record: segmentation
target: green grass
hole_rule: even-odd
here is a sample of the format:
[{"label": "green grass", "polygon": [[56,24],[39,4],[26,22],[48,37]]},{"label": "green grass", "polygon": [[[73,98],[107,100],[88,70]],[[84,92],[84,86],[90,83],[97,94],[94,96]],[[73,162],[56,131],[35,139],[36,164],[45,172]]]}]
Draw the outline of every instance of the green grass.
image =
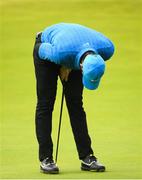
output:
[{"label": "green grass", "polygon": [[[67,178],[78,179],[138,179],[142,178],[142,125],[141,121],[142,117],[142,75],[141,71],[142,67],[142,28],[141,24],[142,18],[142,0],[44,0],[0,0],[1,20],[1,39],[0,47],[1,51],[0,76],[1,80],[0,93],[0,121],[0,178],[4,179],[54,179],[52,178],[61,179]],[[47,175],[39,173],[38,150],[38,145],[35,137],[34,114],[36,101],[34,69],[32,59],[32,49],[36,32],[40,31],[45,27],[58,22],[71,22],[80,23],[96,29],[104,33],[115,43],[116,50],[111,62],[107,62],[107,70],[100,87],[97,91],[84,90],[84,106],[87,114],[89,131],[92,139],[92,143],[96,156],[107,166],[107,172],[103,173],[80,172],[80,162],[78,159],[77,153],[70,126],[66,107],[64,108],[58,162],[61,172],[59,175]],[[58,86],[58,91],[53,118],[53,140],[56,142],[61,96],[61,85],[59,81]]]}]

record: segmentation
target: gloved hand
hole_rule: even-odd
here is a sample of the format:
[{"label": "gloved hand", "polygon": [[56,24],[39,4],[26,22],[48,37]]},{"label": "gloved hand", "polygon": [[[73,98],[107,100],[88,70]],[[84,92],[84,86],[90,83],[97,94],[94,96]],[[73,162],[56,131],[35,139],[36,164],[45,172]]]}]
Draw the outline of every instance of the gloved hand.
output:
[{"label": "gloved hand", "polygon": [[68,77],[70,72],[72,72],[70,71],[72,70],[67,68],[63,66],[60,68],[60,71],[59,75],[62,81],[68,81]]}]

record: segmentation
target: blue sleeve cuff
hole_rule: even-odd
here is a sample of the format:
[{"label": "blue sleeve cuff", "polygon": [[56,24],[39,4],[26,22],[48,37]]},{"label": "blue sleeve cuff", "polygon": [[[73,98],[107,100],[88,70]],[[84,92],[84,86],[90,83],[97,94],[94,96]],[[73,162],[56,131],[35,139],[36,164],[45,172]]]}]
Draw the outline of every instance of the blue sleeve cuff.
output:
[{"label": "blue sleeve cuff", "polygon": [[39,57],[44,60],[51,60],[52,58],[52,45],[48,43],[42,43],[39,48],[38,53]]}]

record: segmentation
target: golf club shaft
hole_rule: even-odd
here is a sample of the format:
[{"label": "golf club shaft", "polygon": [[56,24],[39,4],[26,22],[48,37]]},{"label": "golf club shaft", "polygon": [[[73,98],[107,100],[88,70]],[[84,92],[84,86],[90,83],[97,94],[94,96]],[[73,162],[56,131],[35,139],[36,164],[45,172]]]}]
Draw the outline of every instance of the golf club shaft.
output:
[{"label": "golf club shaft", "polygon": [[62,94],[61,104],[60,113],[59,121],[58,134],[57,140],[56,153],[56,157],[55,160],[57,164],[58,153],[59,145],[60,131],[61,127],[62,113],[63,109],[64,95],[64,85],[63,83]]}]

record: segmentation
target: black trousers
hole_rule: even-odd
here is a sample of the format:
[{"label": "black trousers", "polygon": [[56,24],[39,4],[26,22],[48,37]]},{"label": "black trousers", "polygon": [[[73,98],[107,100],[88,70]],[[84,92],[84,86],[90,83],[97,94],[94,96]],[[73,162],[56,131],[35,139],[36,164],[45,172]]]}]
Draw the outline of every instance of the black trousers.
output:
[{"label": "black trousers", "polygon": [[[38,55],[38,49],[41,43],[40,36],[37,36],[35,44],[33,53],[35,70],[36,80],[37,102],[35,118],[36,130],[36,134],[39,145],[39,160],[41,161],[47,157],[52,157],[53,151],[53,143],[51,135],[52,129],[52,114],[54,106],[56,95],[58,75],[59,75],[60,66],[48,61],[41,60]],[[86,115],[83,108],[82,93],[83,93],[82,74],[80,70],[72,70],[69,75],[68,81],[65,84],[65,88],[64,90],[66,103],[70,119],[72,129],[76,145],[78,151],[79,159],[83,159],[89,154],[93,154],[93,151],[91,147],[91,140],[88,133],[86,118]]]}]

